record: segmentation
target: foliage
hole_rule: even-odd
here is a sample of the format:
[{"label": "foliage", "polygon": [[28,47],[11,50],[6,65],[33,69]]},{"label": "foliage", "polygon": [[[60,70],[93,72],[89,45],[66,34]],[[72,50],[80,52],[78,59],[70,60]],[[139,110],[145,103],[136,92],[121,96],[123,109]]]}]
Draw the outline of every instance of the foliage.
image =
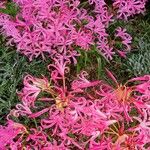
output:
[{"label": "foliage", "polygon": [[144,36],[138,39],[137,38],[138,44],[138,46],[136,50],[135,48],[135,53],[134,53],[127,58],[126,66],[125,66],[131,77],[132,76],[137,76],[141,75],[150,74],[150,64],[149,66],[150,62],[150,36],[149,36],[150,34],[146,33],[145,34]]},{"label": "foliage", "polygon": [[14,17],[18,14],[19,10],[18,6],[13,2],[7,2],[5,6],[5,8],[0,8],[0,13],[2,13],[10,15],[10,16]]}]

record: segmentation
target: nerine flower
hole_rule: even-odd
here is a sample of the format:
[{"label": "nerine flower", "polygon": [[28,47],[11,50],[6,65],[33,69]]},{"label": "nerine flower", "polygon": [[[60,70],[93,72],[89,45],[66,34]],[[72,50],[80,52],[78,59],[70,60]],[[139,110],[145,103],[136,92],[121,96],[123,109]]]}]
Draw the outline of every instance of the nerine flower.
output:
[{"label": "nerine flower", "polygon": [[147,0],[125,0],[127,1],[123,0],[114,0],[113,6],[117,9],[117,16],[118,18],[127,20],[128,18],[136,14],[144,13],[145,11],[145,7]]},{"label": "nerine flower", "polygon": [[34,103],[41,91],[48,90],[50,86],[48,80],[45,78],[41,79],[39,78],[35,78],[30,75],[26,75],[24,79],[24,86],[21,92],[18,92],[19,95],[22,101],[26,103],[29,106],[33,106],[34,108],[35,104]]},{"label": "nerine flower", "polygon": [[132,38],[127,32],[126,34],[126,29],[124,29],[120,27],[119,26],[116,30],[116,34],[114,35],[118,38],[122,38],[121,39],[122,44],[126,46],[125,50],[130,51],[131,50],[131,46],[130,46]]},{"label": "nerine flower", "polygon": [[75,90],[79,90],[89,87],[95,86],[99,84],[101,82],[97,81],[91,82],[86,79],[86,76],[88,76],[87,72],[84,71],[79,75],[78,76],[79,79],[78,80],[74,80],[72,83],[72,89]]},{"label": "nerine flower", "polygon": [[[136,94],[135,95],[136,90],[136,86],[130,86],[118,84],[117,81],[113,75],[107,70],[108,73],[110,77],[114,82],[116,84],[116,88],[113,88],[110,86],[105,85],[105,84],[101,86],[100,91],[98,91],[98,94],[103,97],[102,100],[102,101],[104,104],[105,109],[109,109],[106,111],[112,111],[111,114],[116,116],[116,117],[118,116],[114,114],[118,113],[119,114],[124,113],[124,115],[127,121],[132,121],[133,118],[129,115],[129,114],[133,108],[137,109],[139,112],[140,113],[142,114],[142,108],[149,109],[148,104],[146,101],[148,101],[148,99],[139,99],[138,97],[138,93]],[[139,96],[139,97],[143,97],[144,95],[145,94]],[[133,80],[130,81],[134,81],[134,78]]]},{"label": "nerine flower", "polygon": [[143,111],[143,117],[142,115],[138,117],[134,117],[134,119],[138,121],[140,123],[136,126],[138,127],[135,127],[135,130],[139,132],[140,134],[140,132],[144,134],[145,135],[144,138],[146,142],[147,140],[147,144],[150,140],[149,141],[150,135],[150,127],[149,129],[150,125],[150,119],[149,112],[150,112],[148,109],[147,112],[144,108]]},{"label": "nerine flower", "polygon": [[26,130],[25,126],[21,125],[23,124],[16,123],[10,120],[8,120],[7,125],[8,126],[0,126],[0,148],[1,150],[5,150],[6,146],[11,144],[15,142],[13,141],[15,137],[16,137],[20,134],[24,134],[22,133],[26,132]]},{"label": "nerine flower", "polygon": [[83,20],[88,20],[89,17],[85,9],[79,7],[80,2],[78,0],[74,1],[75,0],[67,1],[55,1],[45,0],[41,1],[25,0],[13,0],[19,6],[20,10],[15,18],[10,17],[8,18],[4,17],[7,15],[0,13],[0,27],[2,25],[3,33],[8,39],[8,44],[16,45],[18,51],[25,55],[31,60],[41,55],[44,59],[45,52],[46,53],[51,56],[53,52],[62,54],[62,51],[68,51],[75,45],[87,50],[89,49],[90,45],[93,45],[93,32],[88,27],[84,25]]},{"label": "nerine flower", "polygon": [[[139,95],[139,99],[144,99],[142,100],[146,101],[150,99],[150,75],[144,75],[146,76],[134,78],[130,80],[131,82],[136,81],[140,82],[135,86],[135,90],[142,94],[141,98]],[[150,104],[149,102],[148,104]],[[137,96],[138,98],[138,95]]]}]

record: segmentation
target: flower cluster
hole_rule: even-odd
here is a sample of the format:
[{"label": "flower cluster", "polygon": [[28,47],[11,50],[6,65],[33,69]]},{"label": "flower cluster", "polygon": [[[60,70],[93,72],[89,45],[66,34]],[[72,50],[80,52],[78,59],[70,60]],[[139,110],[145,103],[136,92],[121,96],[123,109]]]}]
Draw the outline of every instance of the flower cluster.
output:
[{"label": "flower cluster", "polygon": [[127,1],[123,0],[115,0],[113,4],[114,8],[118,9],[117,10],[117,16],[118,18],[127,20],[130,16],[134,16],[136,14],[144,13],[145,11],[145,5],[147,1],[148,0],[125,0]]},{"label": "flower cluster", "polygon": [[[89,0],[89,3],[95,5],[94,13],[96,14],[95,19],[96,17],[93,28],[91,30],[95,29],[94,30],[94,32],[97,36],[98,41],[95,43],[97,43],[97,47],[103,56],[108,60],[112,60],[116,52],[122,57],[126,57],[126,53],[130,51],[131,50],[131,46],[130,46],[132,39],[132,38],[127,32],[126,34],[126,29],[124,29],[120,27],[119,26],[116,30],[117,33],[114,35],[114,39],[113,40],[107,32],[107,30],[110,24],[116,20],[115,17],[116,17],[115,13],[110,11],[109,8],[109,7],[105,1],[106,0],[92,0],[94,1]],[[116,43],[122,44],[126,46],[123,48],[119,48],[119,49],[115,47]],[[113,10],[114,9],[116,4],[114,1],[113,6],[114,6]],[[115,40],[118,38],[122,38],[121,39],[120,41]],[[138,7],[139,7],[139,5],[135,5]],[[144,3],[143,6],[145,6]],[[119,11],[121,11],[120,8]],[[117,18],[119,18],[118,16]],[[124,3],[124,0],[123,1]]]},{"label": "flower cluster", "polygon": [[[8,121],[7,126],[0,126],[0,135],[7,135],[5,136],[0,136],[0,146],[1,150],[9,149],[16,150],[26,148],[29,150],[33,149],[52,150],[59,150],[82,149],[95,150],[99,149],[104,150],[109,150],[140,149],[146,149],[150,140],[150,76],[146,75],[142,77],[134,78],[123,84],[119,84],[110,71],[106,70],[109,77],[114,82],[114,86],[100,80],[96,81],[89,81],[87,78],[88,74],[85,72],[81,72],[75,80],[71,81],[69,80],[67,75],[69,71],[68,66],[71,62],[63,56],[58,56],[54,61],[55,63],[48,66],[50,73],[50,81],[47,77],[37,78],[27,74],[24,78],[23,87],[18,94],[22,103],[16,105],[16,108],[12,110],[7,117]],[[24,118],[31,120],[27,127],[21,123],[17,123],[12,120],[15,116],[20,122]]]},{"label": "flower cluster", "polygon": [[52,1],[48,0],[42,0],[44,1],[39,0],[33,1],[35,0],[13,0],[20,6],[20,11],[14,19],[10,16],[1,14],[0,25],[3,29],[4,34],[9,38],[9,44],[13,45],[15,43],[17,46],[17,50],[27,56],[31,61],[34,57],[38,57],[40,54],[44,59],[44,53],[48,53],[48,54],[52,55],[57,52],[61,53],[65,51],[72,51],[71,47],[75,46],[79,46],[84,49],[88,50],[91,44],[93,44],[93,40],[92,31],[84,25],[84,20],[88,20],[89,16],[87,14],[87,10],[78,8],[80,3],[78,0],[61,0],[63,1],[56,0]]},{"label": "flower cluster", "polygon": [[[127,49],[116,50],[114,46],[115,40],[113,39],[110,40],[109,34],[106,31],[111,23],[115,20],[116,10],[118,18],[126,19],[136,14],[143,13],[144,11],[146,0],[115,0],[112,6],[112,12],[109,8],[105,0],[90,0],[86,1],[89,2],[88,7],[94,8],[90,13],[82,7],[82,3],[78,0],[12,0],[19,6],[20,10],[15,18],[11,16],[6,14],[0,13],[0,25],[2,28],[2,32],[8,39],[8,44],[12,45],[16,45],[18,51],[27,56],[31,60],[36,57],[41,56],[45,59],[44,54],[46,53],[51,56],[57,53],[66,53],[66,55],[71,54],[74,56],[74,53],[76,53],[76,48],[79,47],[85,50],[89,50],[92,45],[96,44],[98,50],[106,59],[111,60],[116,53],[116,52],[123,56],[125,55],[130,46],[131,42],[131,38],[130,35],[127,43],[123,40],[123,44],[127,45]],[[0,6],[1,8],[5,8],[5,3],[1,1]],[[125,32],[125,29],[122,30]]]},{"label": "flower cluster", "polygon": [[[132,38],[127,32],[126,34],[126,29],[124,29],[120,27],[119,26],[116,30],[115,38],[118,39],[119,45],[121,43],[123,45],[121,49],[116,49],[120,56],[122,57],[126,57],[126,53],[130,51],[131,49],[131,44],[130,46]],[[118,42],[113,43],[115,44]]]}]

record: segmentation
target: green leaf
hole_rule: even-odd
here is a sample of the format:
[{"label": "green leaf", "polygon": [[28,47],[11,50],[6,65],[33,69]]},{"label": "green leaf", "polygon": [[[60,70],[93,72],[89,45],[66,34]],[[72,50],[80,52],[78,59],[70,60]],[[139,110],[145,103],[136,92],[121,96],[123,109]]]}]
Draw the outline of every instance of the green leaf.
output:
[{"label": "green leaf", "polygon": [[11,15],[9,16],[15,17],[19,11],[19,7],[14,3],[13,2],[9,2],[7,3],[6,4],[6,8],[4,9],[5,8],[0,8],[0,12],[6,14]]}]

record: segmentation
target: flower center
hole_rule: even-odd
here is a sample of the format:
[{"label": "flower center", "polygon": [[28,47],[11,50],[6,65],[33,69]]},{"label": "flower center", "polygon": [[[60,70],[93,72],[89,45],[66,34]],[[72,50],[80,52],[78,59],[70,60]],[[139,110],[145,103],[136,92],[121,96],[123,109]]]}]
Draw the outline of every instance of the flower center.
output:
[{"label": "flower center", "polygon": [[64,109],[68,104],[68,102],[66,101],[64,101],[58,97],[54,100],[56,101],[56,106],[59,110],[63,111]]},{"label": "flower center", "polygon": [[129,102],[131,97],[132,92],[133,92],[132,88],[128,87],[124,85],[119,85],[117,89],[115,91],[116,97],[117,95],[117,100],[120,102]]}]

